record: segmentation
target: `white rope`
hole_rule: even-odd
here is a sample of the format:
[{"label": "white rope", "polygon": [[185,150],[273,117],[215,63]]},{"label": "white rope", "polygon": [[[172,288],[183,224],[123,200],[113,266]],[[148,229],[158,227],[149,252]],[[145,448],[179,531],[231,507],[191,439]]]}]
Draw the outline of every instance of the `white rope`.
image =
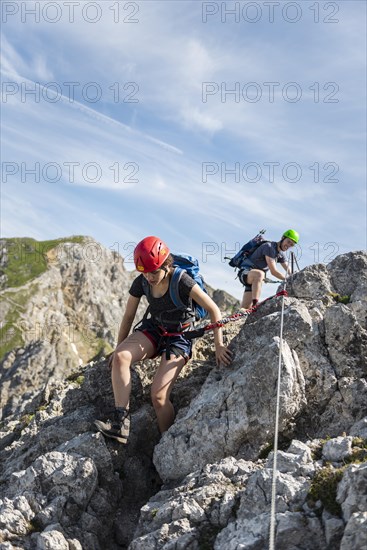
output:
[{"label": "white rope", "polygon": [[[278,442],[279,422],[280,400],[281,371],[282,361],[284,314],[284,300],[285,296],[283,294],[282,298],[281,317],[280,336],[279,349],[278,372],[276,406],[276,411],[275,424],[273,460],[272,481],[271,509],[270,518],[270,533],[269,550],[275,550],[275,527],[276,505],[276,494],[277,472],[277,460]],[[285,290],[287,282],[287,276],[285,279],[284,290]]]}]

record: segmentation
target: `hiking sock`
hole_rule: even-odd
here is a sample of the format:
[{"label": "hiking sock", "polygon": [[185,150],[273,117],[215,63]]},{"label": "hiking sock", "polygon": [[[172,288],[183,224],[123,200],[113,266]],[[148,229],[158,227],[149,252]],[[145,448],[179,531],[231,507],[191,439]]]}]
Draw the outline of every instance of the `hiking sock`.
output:
[{"label": "hiking sock", "polygon": [[258,303],[259,300],[257,299],[253,299],[252,302],[252,307],[255,307]]},{"label": "hiking sock", "polygon": [[127,409],[124,407],[115,407],[115,410],[120,413],[128,414],[128,409]]},{"label": "hiking sock", "polygon": [[128,409],[127,409],[123,407],[115,407],[115,417],[120,421],[124,420],[127,416],[128,418],[129,413]]}]

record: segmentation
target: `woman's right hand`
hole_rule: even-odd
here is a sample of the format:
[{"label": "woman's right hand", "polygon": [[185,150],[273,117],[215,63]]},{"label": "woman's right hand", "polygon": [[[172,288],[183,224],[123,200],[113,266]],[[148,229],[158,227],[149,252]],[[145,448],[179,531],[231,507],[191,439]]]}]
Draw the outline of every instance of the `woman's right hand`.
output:
[{"label": "woman's right hand", "polygon": [[226,366],[230,365],[233,359],[233,355],[232,351],[228,349],[228,347],[222,344],[216,347],[216,363],[218,367],[222,364]]}]

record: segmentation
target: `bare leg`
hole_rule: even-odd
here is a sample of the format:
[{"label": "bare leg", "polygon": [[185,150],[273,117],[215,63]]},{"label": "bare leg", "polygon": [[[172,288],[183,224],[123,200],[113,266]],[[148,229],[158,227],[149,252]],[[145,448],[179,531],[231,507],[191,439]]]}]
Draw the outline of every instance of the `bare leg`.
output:
[{"label": "bare leg", "polygon": [[265,275],[265,273],[261,270],[256,269],[252,269],[248,274],[247,277],[248,285],[249,283],[252,287],[252,300],[256,299],[258,301],[260,298],[262,285]]},{"label": "bare leg", "polygon": [[169,360],[162,356],[161,362],[155,375],[151,390],[151,395],[152,401],[157,417],[159,428],[162,433],[168,429],[173,423],[174,419],[174,409],[169,397],[175,381],[186,361],[183,357],[178,357],[171,355]]},{"label": "bare leg", "polygon": [[243,296],[241,304],[241,308],[248,309],[249,309],[252,303],[252,292],[248,291],[246,293],[246,290],[243,294]]},{"label": "bare leg", "polygon": [[141,332],[137,331],[128,336],[116,349],[113,356],[111,378],[116,407],[121,407],[128,408],[131,389],[131,378],[130,367],[133,362],[139,361],[153,356],[155,352],[155,348],[152,342]]}]

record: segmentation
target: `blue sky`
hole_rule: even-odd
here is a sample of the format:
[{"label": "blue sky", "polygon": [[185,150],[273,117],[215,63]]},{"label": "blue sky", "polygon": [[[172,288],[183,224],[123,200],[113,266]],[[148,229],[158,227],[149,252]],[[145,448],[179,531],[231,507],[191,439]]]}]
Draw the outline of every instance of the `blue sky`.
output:
[{"label": "blue sky", "polygon": [[[338,253],[366,248],[365,99],[366,75],[365,41],[366,3],[361,1],[315,2],[286,2],[112,1],[2,2],[2,235],[46,239],[78,234],[90,235],[106,246],[129,255],[134,244],[149,233],[161,236],[171,248],[198,256],[208,283],[240,297],[241,287],[223,258],[264,226],[270,239],[277,240],[285,229],[296,228],[301,235],[299,262],[302,267],[316,261],[327,262]],[[268,285],[262,296],[272,293],[275,285]]]}]

